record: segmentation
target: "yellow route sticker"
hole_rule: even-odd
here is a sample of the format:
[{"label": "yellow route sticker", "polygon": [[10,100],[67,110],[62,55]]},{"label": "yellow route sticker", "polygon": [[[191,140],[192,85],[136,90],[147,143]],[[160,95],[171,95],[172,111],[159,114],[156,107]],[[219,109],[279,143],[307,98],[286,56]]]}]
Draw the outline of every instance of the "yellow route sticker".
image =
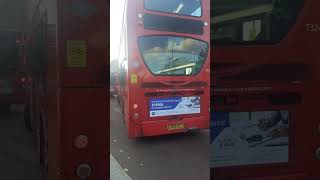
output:
[{"label": "yellow route sticker", "polygon": [[72,68],[85,68],[86,66],[86,41],[82,40],[68,40],[67,43],[67,67]]},{"label": "yellow route sticker", "polygon": [[138,82],[137,78],[137,74],[131,74],[131,84],[137,84],[137,80]]}]

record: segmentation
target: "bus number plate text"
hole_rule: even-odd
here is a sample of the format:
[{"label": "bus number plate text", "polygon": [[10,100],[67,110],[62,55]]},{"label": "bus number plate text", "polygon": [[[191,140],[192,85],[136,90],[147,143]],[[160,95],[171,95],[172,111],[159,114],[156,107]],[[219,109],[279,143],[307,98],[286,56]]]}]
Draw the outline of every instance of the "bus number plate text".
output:
[{"label": "bus number plate text", "polygon": [[167,127],[168,130],[174,130],[185,129],[185,128],[184,124],[169,124]]}]

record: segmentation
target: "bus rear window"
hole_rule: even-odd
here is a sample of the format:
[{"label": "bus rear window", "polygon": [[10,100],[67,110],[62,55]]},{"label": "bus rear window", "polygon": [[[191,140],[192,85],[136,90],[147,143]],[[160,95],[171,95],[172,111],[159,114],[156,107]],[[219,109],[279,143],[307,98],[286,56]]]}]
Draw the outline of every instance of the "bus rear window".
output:
[{"label": "bus rear window", "polygon": [[222,0],[211,0],[211,21],[213,30],[211,32],[211,39],[214,45],[225,44],[263,44],[276,43],[286,36],[297,19],[298,15],[304,4],[304,0],[251,0],[233,1],[233,2]]},{"label": "bus rear window", "polygon": [[207,57],[208,51],[208,43],[200,40],[189,38],[184,37],[168,36],[145,36],[139,38],[138,42],[141,54],[142,54],[145,63],[149,70],[155,75],[183,76],[190,76],[195,75],[199,73]]},{"label": "bus rear window", "polygon": [[201,4],[201,0],[146,0],[144,1],[145,9],[146,9],[154,11],[158,11],[163,12],[189,16],[200,17],[202,12]]}]

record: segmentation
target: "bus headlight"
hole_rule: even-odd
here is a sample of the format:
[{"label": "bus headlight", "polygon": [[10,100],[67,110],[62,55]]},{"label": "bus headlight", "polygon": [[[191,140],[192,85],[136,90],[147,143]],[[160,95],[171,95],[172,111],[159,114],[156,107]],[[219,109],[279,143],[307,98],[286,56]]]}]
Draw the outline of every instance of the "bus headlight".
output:
[{"label": "bus headlight", "polygon": [[82,164],[78,166],[77,169],[76,173],[79,178],[82,179],[88,178],[91,174],[92,170],[90,166],[91,165],[86,164]]},{"label": "bus headlight", "polygon": [[135,103],[133,106],[133,109],[137,109],[138,107],[137,103],[136,105]]},{"label": "bus headlight", "polygon": [[318,147],[318,149],[316,151],[316,159],[319,160],[320,160],[320,147]]}]

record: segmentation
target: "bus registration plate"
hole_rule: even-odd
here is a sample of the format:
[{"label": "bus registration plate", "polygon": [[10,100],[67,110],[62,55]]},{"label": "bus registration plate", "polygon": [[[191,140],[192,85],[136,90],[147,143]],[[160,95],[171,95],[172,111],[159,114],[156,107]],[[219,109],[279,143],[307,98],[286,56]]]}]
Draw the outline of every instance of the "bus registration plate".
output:
[{"label": "bus registration plate", "polygon": [[169,124],[168,126],[167,124],[167,129],[170,130],[175,130],[184,129],[185,128],[184,124]]}]

